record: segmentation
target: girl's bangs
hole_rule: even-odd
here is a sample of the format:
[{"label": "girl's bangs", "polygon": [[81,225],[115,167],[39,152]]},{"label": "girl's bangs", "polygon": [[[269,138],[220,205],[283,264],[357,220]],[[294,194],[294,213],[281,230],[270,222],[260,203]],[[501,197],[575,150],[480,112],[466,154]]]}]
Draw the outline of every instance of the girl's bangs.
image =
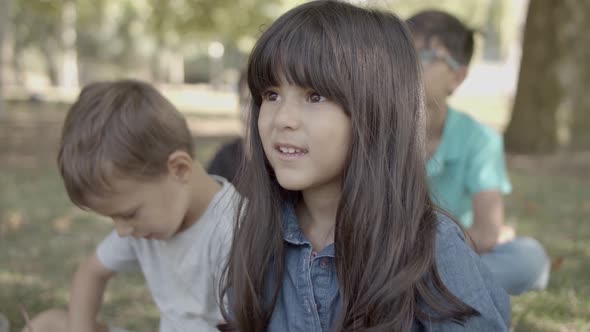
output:
[{"label": "girl's bangs", "polygon": [[330,41],[335,39],[328,37],[328,31],[324,25],[318,22],[312,22],[313,18],[303,17],[297,25],[291,24],[279,24],[266,31],[258,42],[251,55],[248,74],[249,85],[255,102],[260,105],[262,93],[270,87],[278,86],[283,82],[313,90],[325,97],[335,99],[336,96],[341,96],[339,87],[346,82],[343,71],[339,66],[340,62],[336,55],[336,46]]}]

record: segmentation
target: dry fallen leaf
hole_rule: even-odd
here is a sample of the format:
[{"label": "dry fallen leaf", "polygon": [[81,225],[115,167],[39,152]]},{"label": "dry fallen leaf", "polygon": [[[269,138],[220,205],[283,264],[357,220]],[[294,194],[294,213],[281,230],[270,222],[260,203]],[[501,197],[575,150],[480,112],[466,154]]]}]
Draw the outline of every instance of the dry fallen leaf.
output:
[{"label": "dry fallen leaf", "polygon": [[555,272],[559,270],[560,270],[565,260],[566,259],[562,256],[557,256],[559,257],[554,258],[551,263],[551,272]]}]

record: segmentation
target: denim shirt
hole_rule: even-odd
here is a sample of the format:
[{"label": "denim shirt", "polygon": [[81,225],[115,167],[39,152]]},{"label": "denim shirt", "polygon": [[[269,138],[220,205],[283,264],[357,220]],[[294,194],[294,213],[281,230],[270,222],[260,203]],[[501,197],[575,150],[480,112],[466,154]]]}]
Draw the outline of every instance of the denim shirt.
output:
[{"label": "denim shirt", "polygon": [[[340,306],[340,297],[335,265],[335,253],[333,243],[318,253],[313,253],[311,244],[301,231],[293,207],[285,207],[283,224],[285,247],[285,269],[277,301],[267,331],[287,332],[294,331],[308,332],[313,331],[329,331],[338,317]],[[510,324],[510,305],[509,298],[505,291],[495,283],[475,252],[465,243],[462,231],[453,221],[440,215],[437,230],[436,257],[438,271],[443,282],[454,295],[479,312],[480,316],[473,316],[461,325],[450,321],[440,322],[415,322],[412,331],[508,331]],[[277,280],[270,277],[265,297],[269,300]]]}]

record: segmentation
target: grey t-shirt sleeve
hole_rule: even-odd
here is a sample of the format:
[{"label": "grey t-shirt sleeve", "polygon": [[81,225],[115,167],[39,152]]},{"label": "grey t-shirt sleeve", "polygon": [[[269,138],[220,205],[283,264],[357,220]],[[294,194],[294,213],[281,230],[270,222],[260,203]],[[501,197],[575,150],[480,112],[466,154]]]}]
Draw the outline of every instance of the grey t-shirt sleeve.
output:
[{"label": "grey t-shirt sleeve", "polygon": [[[219,288],[222,282],[222,276],[228,260],[231,247],[236,219],[236,215],[239,203],[240,196],[231,184],[225,183],[224,190],[221,194],[214,208],[215,211],[214,216],[215,224],[211,230],[210,239],[207,249],[207,257],[209,266],[211,267],[210,272],[211,283],[216,295]],[[217,296],[215,296],[216,305],[220,306]],[[223,306],[227,306],[226,302]]]},{"label": "grey t-shirt sleeve", "polygon": [[236,205],[235,197],[235,192],[230,192],[219,202],[219,206],[216,215],[216,225],[212,228],[211,240],[208,247],[208,256],[209,262],[212,267],[212,275],[217,286],[228,258],[232,242],[233,230],[235,217]]},{"label": "grey t-shirt sleeve", "polygon": [[136,253],[132,244],[133,238],[129,237],[121,237],[113,230],[98,246],[96,250],[96,254],[100,262],[107,268],[116,272],[120,272],[134,270],[139,268],[139,264]]},{"label": "grey t-shirt sleeve", "polygon": [[436,245],[436,256],[438,272],[447,289],[463,302],[479,312],[479,316],[472,316],[463,325],[450,321],[439,323],[433,323],[428,330],[433,331],[508,331],[510,326],[510,299],[507,293],[492,279],[492,275],[484,265],[479,257],[466,242],[462,231],[453,221],[443,216],[439,216],[439,221]]}]

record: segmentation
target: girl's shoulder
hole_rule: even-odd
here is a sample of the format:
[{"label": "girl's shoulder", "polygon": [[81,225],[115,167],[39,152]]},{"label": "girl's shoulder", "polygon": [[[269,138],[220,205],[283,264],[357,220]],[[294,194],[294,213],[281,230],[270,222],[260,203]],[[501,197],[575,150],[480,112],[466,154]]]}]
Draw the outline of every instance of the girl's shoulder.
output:
[{"label": "girl's shoulder", "polygon": [[479,257],[466,241],[464,231],[451,219],[443,214],[437,213],[436,265],[439,275],[448,290],[461,300],[479,312],[480,316],[470,319],[465,325],[472,330],[482,330],[505,331],[509,325],[510,317],[510,300],[507,294],[493,279],[491,274]]},{"label": "girl's shoulder", "polygon": [[465,275],[478,272],[482,265],[480,258],[468,243],[465,232],[456,222],[449,217],[441,213],[437,213],[436,254],[437,266],[441,275],[454,269],[463,270]]},{"label": "girl's shoulder", "polygon": [[452,243],[457,242],[465,242],[466,238],[464,231],[457,223],[448,216],[440,212],[436,212],[437,220],[436,224],[437,228],[437,246],[442,243],[439,242],[447,243],[448,240]]}]

